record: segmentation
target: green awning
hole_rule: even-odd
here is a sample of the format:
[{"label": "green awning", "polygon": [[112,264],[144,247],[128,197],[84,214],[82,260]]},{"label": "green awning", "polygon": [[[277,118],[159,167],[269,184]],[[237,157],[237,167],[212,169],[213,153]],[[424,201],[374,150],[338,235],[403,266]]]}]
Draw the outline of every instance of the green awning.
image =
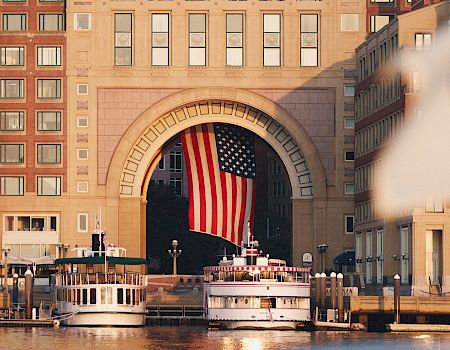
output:
[{"label": "green awning", "polygon": [[[94,256],[92,257],[65,258],[57,259],[55,261],[55,265],[72,264],[105,264],[105,256]],[[147,264],[146,259],[140,258],[116,257],[107,256],[106,259],[108,264],[127,265],[143,265]]]}]

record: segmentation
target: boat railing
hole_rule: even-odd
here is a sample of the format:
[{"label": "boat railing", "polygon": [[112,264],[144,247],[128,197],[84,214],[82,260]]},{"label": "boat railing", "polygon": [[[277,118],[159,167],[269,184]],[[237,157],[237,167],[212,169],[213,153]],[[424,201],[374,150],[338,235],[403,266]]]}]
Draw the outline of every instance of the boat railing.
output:
[{"label": "boat railing", "polygon": [[96,273],[67,273],[59,275],[59,286],[71,286],[95,284],[119,284],[130,285],[145,286],[145,276],[139,273],[105,273],[100,272]]}]

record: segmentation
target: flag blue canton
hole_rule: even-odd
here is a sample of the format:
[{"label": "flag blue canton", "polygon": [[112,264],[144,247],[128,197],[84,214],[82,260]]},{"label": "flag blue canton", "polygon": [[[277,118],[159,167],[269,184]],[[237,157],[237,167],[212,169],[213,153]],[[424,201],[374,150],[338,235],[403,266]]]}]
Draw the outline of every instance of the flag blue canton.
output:
[{"label": "flag blue canton", "polygon": [[252,133],[242,128],[228,124],[220,124],[214,123],[214,129],[217,149],[218,153],[219,165],[220,170],[238,176],[249,178],[256,178],[255,159],[255,154],[254,137]]}]

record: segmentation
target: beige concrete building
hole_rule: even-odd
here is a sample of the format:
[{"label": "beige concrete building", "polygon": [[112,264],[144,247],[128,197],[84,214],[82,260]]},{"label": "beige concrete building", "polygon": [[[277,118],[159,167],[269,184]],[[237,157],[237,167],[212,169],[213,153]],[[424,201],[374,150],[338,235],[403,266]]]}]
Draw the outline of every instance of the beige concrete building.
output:
[{"label": "beige concrete building", "polygon": [[365,4],[360,1],[178,1],[71,1],[67,2],[66,32],[67,40],[67,189],[57,198],[42,198],[27,190],[23,196],[1,197],[0,219],[5,229],[5,215],[19,215],[24,212],[56,213],[60,219],[59,241],[73,246],[89,244],[100,205],[102,209],[102,226],[106,226],[109,242],[127,248],[130,256],[145,256],[145,200],[148,183],[167,142],[186,127],[209,122],[227,122],[247,128],[264,139],[276,151],[286,168],[292,191],[293,263],[302,264],[302,253],[312,252],[316,269],[320,261],[317,245],[326,244],[329,248],[324,254],[325,267],[332,268],[332,259],[347,249],[353,249],[354,182],[352,153],[354,146],[354,114],[353,91],[355,72],[354,49],[365,39]]},{"label": "beige concrete building", "polygon": [[[405,291],[414,295],[444,293],[449,291],[450,262],[448,258],[448,238],[450,227],[450,214],[449,203],[445,201],[443,196],[423,198],[423,202],[386,214],[375,199],[375,191],[380,188],[376,178],[386,158],[385,151],[400,134],[415,120],[421,117],[421,107],[416,103],[423,92],[421,88],[419,73],[412,71],[400,71],[395,62],[411,52],[424,52],[434,44],[437,29],[441,26],[447,26],[449,7],[448,1],[421,8],[401,15],[377,33],[371,35],[366,42],[357,48],[358,77],[356,86],[355,109],[356,118],[355,203],[356,222],[355,226],[356,240],[356,271],[364,273],[367,287],[367,292],[381,294],[383,286],[393,285],[393,276],[398,273]],[[414,10],[424,3],[416,0],[413,4]],[[433,181],[433,174],[429,174],[427,181]]]}]

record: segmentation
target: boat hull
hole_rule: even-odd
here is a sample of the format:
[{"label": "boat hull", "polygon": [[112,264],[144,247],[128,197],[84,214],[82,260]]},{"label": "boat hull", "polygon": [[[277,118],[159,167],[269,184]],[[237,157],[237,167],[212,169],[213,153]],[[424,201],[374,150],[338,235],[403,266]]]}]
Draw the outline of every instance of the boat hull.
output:
[{"label": "boat hull", "polygon": [[66,326],[129,326],[131,327],[144,326],[146,317],[145,313],[136,313],[114,312],[80,312],[64,320],[64,315],[61,315],[61,325]]},{"label": "boat hull", "polygon": [[214,327],[218,327],[223,329],[236,330],[295,330],[299,328],[303,328],[306,324],[304,322],[296,321],[214,321],[210,322],[210,326]]}]

